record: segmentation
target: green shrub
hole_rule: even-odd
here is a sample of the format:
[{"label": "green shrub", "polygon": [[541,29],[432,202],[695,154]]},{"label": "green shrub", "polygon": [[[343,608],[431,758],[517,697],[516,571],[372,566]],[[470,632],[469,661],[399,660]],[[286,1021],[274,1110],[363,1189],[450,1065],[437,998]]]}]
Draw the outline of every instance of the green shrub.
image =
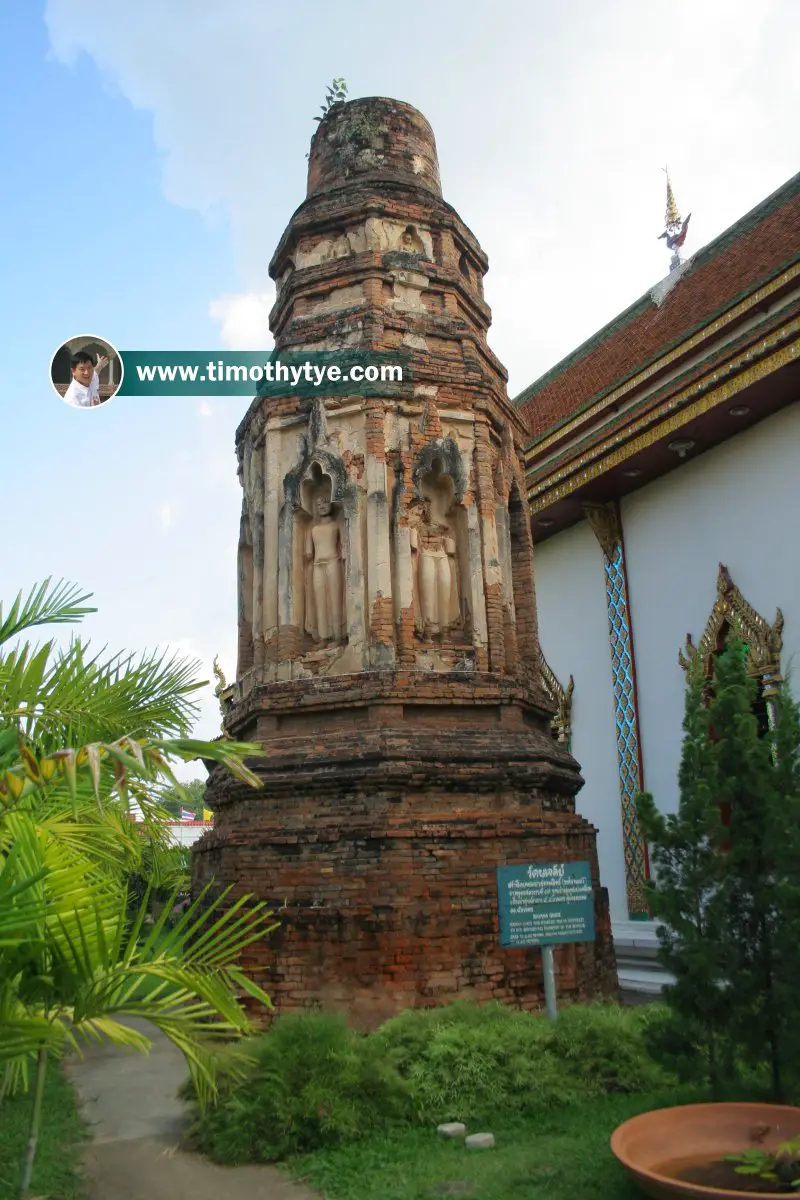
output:
[{"label": "green shrub", "polygon": [[561,1012],[557,1021],[548,1025],[547,1049],[571,1077],[579,1083],[583,1095],[621,1093],[630,1094],[652,1090],[666,1084],[665,1074],[649,1053],[644,1034],[644,1022],[640,1015],[641,1011],[609,1003],[602,1002],[585,1005],[572,1005]]},{"label": "green shrub", "polygon": [[245,1085],[222,1084],[219,1104],[195,1126],[201,1148],[219,1163],[266,1161],[349,1142],[371,1133],[419,1121],[430,1126],[448,1120],[481,1121],[503,1117],[534,1118],[548,1111],[612,1093],[638,1093],[652,1090],[673,1082],[648,1053],[648,1037],[652,1037],[658,1019],[613,1004],[577,1005],[563,1010],[557,1021],[502,1005],[459,1002],[442,1008],[405,1011],[365,1038],[350,1031],[344,1018],[320,1013],[279,1018],[269,1032],[255,1039],[251,1048],[256,1062]]},{"label": "green shrub", "polygon": [[599,1094],[643,1092],[667,1082],[665,1072],[648,1053],[641,1011],[610,1004],[575,1005],[563,1010],[555,1023],[538,1014],[514,1010],[498,1003],[481,1006],[460,1002],[435,1010],[410,1010],[387,1022],[376,1035],[402,1076],[409,1080],[417,1115],[428,1120],[482,1119],[498,1113],[530,1115]]},{"label": "green shrub", "polygon": [[546,1049],[545,1020],[524,1014],[508,1014],[508,1020],[485,1025],[456,1024],[442,1025],[423,1056],[411,1066],[409,1075],[415,1106],[420,1117],[431,1121],[458,1120],[480,1120],[502,1112],[521,1115],[574,1101],[579,1096],[574,1082]]},{"label": "green shrub", "polygon": [[399,1071],[406,1077],[444,1029],[456,1027],[463,1029],[475,1028],[483,1029],[496,1024],[505,1025],[512,1016],[527,1018],[528,1014],[515,1013],[500,1002],[492,1002],[482,1005],[469,1001],[457,1001],[445,1006],[422,1009],[408,1009],[390,1019],[372,1036],[393,1059]]},{"label": "green shrub", "polygon": [[205,1117],[198,1115],[193,1132],[202,1150],[216,1161],[227,1164],[272,1161],[294,1153],[335,1146],[392,1125],[408,1123],[413,1117],[407,1086],[375,1042],[351,1032],[344,1018],[326,1013],[280,1017],[269,1032],[257,1038],[251,1048],[257,1060],[245,1084],[222,1084],[219,1102]]}]

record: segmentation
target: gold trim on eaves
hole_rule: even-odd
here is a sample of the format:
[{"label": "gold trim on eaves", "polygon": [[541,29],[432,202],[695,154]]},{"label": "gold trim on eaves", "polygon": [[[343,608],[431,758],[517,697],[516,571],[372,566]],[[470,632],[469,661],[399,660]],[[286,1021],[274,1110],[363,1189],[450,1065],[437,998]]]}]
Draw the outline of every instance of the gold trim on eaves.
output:
[{"label": "gold trim on eaves", "polygon": [[[651,411],[637,423],[639,428],[646,424],[652,427],[613,450],[616,443],[637,429],[621,431],[558,473],[557,477],[570,476],[554,487],[545,481],[527,491],[532,513],[538,512],[668,435],[677,431],[694,419],[735,396],[741,391],[797,359],[797,340],[772,354],[718,387],[708,387],[707,379],[693,385],[685,393],[674,396],[663,405],[665,412],[679,404],[694,391],[704,390],[706,394],[667,418],[661,420]],[[788,334],[800,332],[800,321],[795,320],[761,344],[768,349],[770,342],[785,341]],[[754,355],[752,349],[739,360],[745,362]]]},{"label": "gold trim on eaves", "polygon": [[[530,444],[523,453],[526,460],[539,458],[548,448],[576,430],[582,425],[592,421],[630,392],[639,387],[655,374],[659,373],[677,359],[684,357],[705,341],[711,341],[732,322],[737,321],[751,309],[761,304],[773,294],[800,275],[800,265],[795,265],[747,297],[714,321],[680,343],[669,352],[661,356],[647,367],[564,424],[560,426],[544,439]],[[709,353],[713,352],[713,345],[709,345]]]}]

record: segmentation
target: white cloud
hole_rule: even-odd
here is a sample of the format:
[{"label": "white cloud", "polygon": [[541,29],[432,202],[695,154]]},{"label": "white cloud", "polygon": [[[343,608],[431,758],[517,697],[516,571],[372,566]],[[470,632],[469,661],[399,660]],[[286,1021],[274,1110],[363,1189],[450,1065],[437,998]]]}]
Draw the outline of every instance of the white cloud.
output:
[{"label": "white cloud", "polygon": [[158,513],[159,521],[162,532],[167,532],[171,527],[173,523],[173,507],[168,503],[163,503],[159,508]]},{"label": "white cloud", "polygon": [[[220,0],[46,0],[46,21],[55,55],[68,64],[86,52],[133,106],[152,113],[154,141],[161,157],[164,194],[172,201],[228,222],[240,290],[211,301],[226,346],[238,350],[267,345],[267,263],[304,192],[305,154],[327,80],[345,73],[354,94],[393,95],[417,105],[432,122],[437,136],[445,198],[462,213],[491,258],[486,295],[495,312],[490,344],[510,368],[514,393],[667,274],[668,256],[658,241],[664,209],[662,164],[669,163],[680,205],[693,213],[688,253],[698,249],[789,177],[796,168],[796,113],[800,105],[797,39],[800,11],[795,0],[675,0],[666,19],[661,7],[636,0],[576,0],[558,7],[545,0],[510,0],[492,10],[493,40],[485,41],[486,5],[475,0],[443,0],[425,11],[423,42],[440,48],[434,72],[425,55],[410,55],[394,8],[376,9],[370,0],[345,0],[335,6]],[[362,44],[355,49],[352,28],[359,27]]]},{"label": "white cloud", "polygon": [[264,139],[271,123],[270,110],[280,91],[272,79],[280,21],[269,2],[256,4],[248,0],[127,0],[45,0],[45,20],[55,57],[81,71],[81,53],[89,54],[113,88],[127,98],[134,108],[152,113],[154,141],[160,156],[164,194],[173,203],[197,210],[210,219],[230,222],[235,256],[247,287],[263,284],[272,246],[281,232],[264,220],[263,197],[275,188],[275,164],[264,150]]},{"label": "white cloud", "polygon": [[224,348],[234,350],[258,350],[272,345],[272,339],[269,333],[269,313],[274,302],[274,291],[263,293],[250,292],[234,294],[223,294],[209,303],[209,315],[220,327],[221,344]]},{"label": "white cloud", "polygon": [[203,417],[210,417],[214,415],[214,410],[213,406],[203,399],[198,406],[198,414]]}]

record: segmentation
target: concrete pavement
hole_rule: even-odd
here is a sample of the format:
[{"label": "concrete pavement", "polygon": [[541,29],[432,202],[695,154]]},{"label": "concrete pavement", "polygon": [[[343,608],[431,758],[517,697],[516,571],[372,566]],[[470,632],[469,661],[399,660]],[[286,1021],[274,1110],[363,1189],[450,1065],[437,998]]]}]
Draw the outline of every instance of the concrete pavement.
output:
[{"label": "concrete pavement", "polygon": [[105,1044],[87,1049],[84,1059],[71,1059],[66,1070],[76,1089],[82,1112],[93,1136],[87,1150],[85,1167],[89,1200],[321,1200],[320,1195],[290,1181],[274,1166],[221,1167],[181,1146],[184,1110],[175,1093],[187,1074],[182,1054],[158,1031],[134,1020],[130,1021],[153,1038],[153,1048],[147,1057]]}]

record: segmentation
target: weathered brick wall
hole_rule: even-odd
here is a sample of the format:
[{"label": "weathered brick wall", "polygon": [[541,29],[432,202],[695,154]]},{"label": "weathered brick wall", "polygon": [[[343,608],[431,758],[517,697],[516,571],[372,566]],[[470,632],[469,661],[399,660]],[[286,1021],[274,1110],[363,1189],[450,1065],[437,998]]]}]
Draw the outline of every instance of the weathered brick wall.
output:
[{"label": "weathered brick wall", "polygon": [[500,864],[589,860],[595,886],[597,938],[594,944],[558,950],[559,993],[566,1001],[615,992],[616,978],[606,896],[597,874],[596,830],[574,812],[574,791],[580,782],[573,759],[552,741],[538,697],[498,676],[415,679],[415,673],[376,672],[366,678],[287,682],[251,694],[231,732],[264,745],[266,758],[253,762],[265,785],[258,793],[217,772],[211,785],[217,827],[195,845],[195,884],[234,885],[237,894],[252,892],[282,911],[279,931],[251,952],[248,963],[282,1012],[322,1004],[341,1007],[365,1025],[407,1006],[438,1004],[462,996],[535,1007],[542,999],[541,955],[537,950],[507,951],[499,948],[495,871]]},{"label": "weathered brick wall", "polygon": [[542,998],[541,955],[537,950],[500,950],[495,867],[526,862],[590,861],[595,886],[597,941],[558,950],[559,994],[566,1001],[615,992],[616,978],[606,896],[597,875],[596,830],[574,812],[575,764],[542,729],[540,710],[489,676],[474,680],[474,705],[467,704],[472,682],[431,681],[423,692],[402,676],[386,674],[369,689],[340,679],[327,690],[328,709],[303,707],[310,688],[303,680],[282,685],[265,713],[253,696],[250,715],[238,736],[257,736],[268,756],[257,766],[266,788],[257,793],[218,773],[212,781],[217,827],[195,845],[195,883],[233,884],[237,894],[252,892],[282,911],[279,930],[250,953],[248,964],[281,1011],[324,1005],[344,1008],[362,1024],[375,1023],[403,1007],[444,1003],[456,997],[499,999],[524,1007],[537,1006]]},{"label": "weathered brick wall", "polygon": [[[197,845],[198,883],[215,876],[221,884],[235,883],[237,893],[252,891],[275,906],[281,924],[269,940],[253,948],[244,962],[270,995],[278,1013],[323,1005],[343,1009],[362,1025],[375,1024],[406,1007],[431,1006],[464,997],[482,1001],[497,999],[525,1008],[540,1006],[543,986],[540,950],[501,950],[496,901],[496,866],[521,862],[596,861],[595,830],[583,820],[567,814],[527,816],[512,807],[504,816],[477,806],[467,815],[447,816],[434,793],[426,797],[430,811],[404,817],[393,816],[393,809],[407,807],[403,794],[354,791],[327,803],[317,795],[294,796],[290,808],[250,800],[236,806],[236,824],[228,833],[208,835]],[[557,949],[558,995],[565,1002],[616,992],[616,974],[610,939],[607,897],[596,879],[595,912],[598,938],[594,943]],[[343,805],[361,817],[340,821],[337,810]]]}]

